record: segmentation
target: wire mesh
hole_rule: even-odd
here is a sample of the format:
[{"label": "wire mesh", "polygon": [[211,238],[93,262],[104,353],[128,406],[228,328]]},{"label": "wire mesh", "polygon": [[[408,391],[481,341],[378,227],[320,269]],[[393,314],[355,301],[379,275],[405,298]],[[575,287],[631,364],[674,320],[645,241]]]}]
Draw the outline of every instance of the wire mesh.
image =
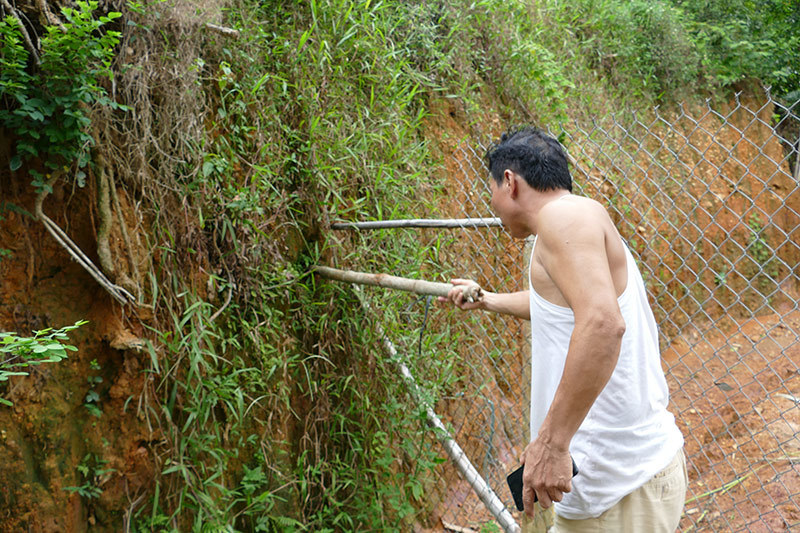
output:
[{"label": "wire mesh", "polygon": [[[690,482],[681,531],[780,531],[800,527],[800,329],[798,262],[800,255],[800,102],[786,102],[766,94],[734,96],[731,101],[679,107],[671,111],[615,115],[567,124],[550,134],[561,139],[569,154],[577,192],[604,203],[640,266],[659,327],[663,366],[671,392],[671,409],[684,435]],[[524,323],[502,316],[454,311],[436,314],[427,324],[425,349],[447,350],[446,364],[432,362],[437,358],[413,357],[417,383],[442,383],[435,392],[435,410],[479,473],[519,521],[504,479],[515,467],[528,439],[529,340]],[[437,247],[430,261],[437,271],[475,280],[491,291],[506,292],[526,289],[525,242],[512,240],[503,228],[465,228],[452,230],[417,229],[420,245]],[[499,531],[483,504],[448,460],[436,470],[416,531]],[[446,145],[447,197],[432,215],[440,218],[491,217],[488,172],[482,160],[488,141],[466,139]]]}]

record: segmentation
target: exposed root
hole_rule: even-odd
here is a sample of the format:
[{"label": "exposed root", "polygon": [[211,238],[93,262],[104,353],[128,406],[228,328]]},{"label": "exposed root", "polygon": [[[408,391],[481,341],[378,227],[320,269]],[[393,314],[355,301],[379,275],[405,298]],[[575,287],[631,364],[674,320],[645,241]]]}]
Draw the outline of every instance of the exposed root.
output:
[{"label": "exposed root", "polygon": [[225,310],[230,303],[232,296],[233,286],[230,286],[228,292],[226,299],[222,307],[219,308],[209,319],[209,323],[213,323],[216,318]]},{"label": "exposed root", "polygon": [[58,17],[50,10],[45,0],[36,0],[36,5],[39,9],[41,13],[47,24],[53,26],[58,26],[60,30],[64,33],[67,31],[65,27]]},{"label": "exposed root", "polygon": [[109,188],[109,180],[108,176],[109,172],[108,165],[102,151],[98,151],[97,160],[99,170],[98,183],[98,198],[97,202],[99,215],[99,222],[97,232],[97,251],[101,268],[109,276],[114,274],[115,270],[109,243],[109,237],[112,223],[111,202]]},{"label": "exposed root", "polygon": [[114,206],[119,222],[121,231],[128,253],[128,258],[133,279],[131,280],[128,276],[123,273],[120,283],[137,293],[137,300],[141,301],[142,292],[139,284],[140,274],[135,256],[134,256],[132,244],[124,218],[120,204],[113,171],[109,171],[108,176],[108,182]]},{"label": "exposed root", "polygon": [[92,262],[57,224],[43,213],[43,201],[52,189],[52,185],[61,174],[57,172],[37,196],[35,204],[35,213],[37,217],[44,225],[47,230],[54,238],[69,254],[79,264],[118,302],[122,305],[135,302],[135,298],[125,289],[111,282]]}]

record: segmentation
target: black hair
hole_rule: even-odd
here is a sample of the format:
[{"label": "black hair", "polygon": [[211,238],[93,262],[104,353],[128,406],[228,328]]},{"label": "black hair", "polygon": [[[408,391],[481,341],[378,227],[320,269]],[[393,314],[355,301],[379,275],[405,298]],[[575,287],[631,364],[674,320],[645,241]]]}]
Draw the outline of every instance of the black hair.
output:
[{"label": "black hair", "polygon": [[526,127],[504,133],[498,142],[491,146],[485,156],[491,175],[498,185],[502,184],[504,171],[508,169],[523,177],[532,188],[541,192],[562,189],[572,192],[572,180],[569,173],[566,154],[560,143],[537,128]]}]

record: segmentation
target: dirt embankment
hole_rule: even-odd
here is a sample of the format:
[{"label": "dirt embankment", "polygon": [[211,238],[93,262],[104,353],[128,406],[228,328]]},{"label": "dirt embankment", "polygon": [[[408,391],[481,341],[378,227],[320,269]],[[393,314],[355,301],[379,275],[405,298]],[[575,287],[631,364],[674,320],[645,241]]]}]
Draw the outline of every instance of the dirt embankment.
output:
[{"label": "dirt embankment", "polygon": [[[134,510],[154,479],[153,449],[162,440],[158,432],[149,426],[141,402],[146,376],[146,355],[135,349],[143,332],[140,318],[128,308],[123,309],[70,257],[37,220],[22,212],[33,213],[35,195],[24,174],[0,173],[0,194],[4,207],[0,221],[0,247],[11,252],[0,259],[0,329],[28,336],[35,330],[70,325],[83,318],[90,322],[71,333],[71,343],[79,349],[63,362],[31,368],[29,377],[13,378],[1,391],[15,406],[0,408],[0,531],[62,532],[99,531],[120,531],[129,513]],[[60,184],[44,202],[44,210],[94,262],[98,265],[96,229],[98,219],[93,182],[85,189],[74,189]],[[110,235],[112,256],[116,258],[117,282],[123,272],[131,275],[117,221]],[[135,228],[135,212],[123,190],[118,191],[120,206],[130,228]],[[86,400],[90,391],[97,393],[97,399]]]}]

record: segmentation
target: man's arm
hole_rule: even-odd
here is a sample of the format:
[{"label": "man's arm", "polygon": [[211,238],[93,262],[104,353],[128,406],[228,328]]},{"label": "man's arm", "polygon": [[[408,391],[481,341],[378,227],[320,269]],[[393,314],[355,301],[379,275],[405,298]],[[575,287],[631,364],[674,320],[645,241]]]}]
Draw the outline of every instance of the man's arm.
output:
[{"label": "man's arm", "polygon": [[554,501],[561,501],[564,492],[571,490],[571,460],[569,454],[569,444],[596,399],[610,378],[616,366],[625,326],[618,304],[606,250],[604,230],[597,217],[606,214],[571,206],[559,211],[555,217],[549,212],[541,222],[536,252],[540,262],[573,311],[575,325],[568,349],[564,371],[550,408],[536,437],[526,448],[523,458],[525,462],[523,498],[526,510],[532,511],[533,490],[537,494],[542,506],[546,508]]},{"label": "man's arm", "polygon": [[529,291],[522,291],[511,293],[494,293],[483,290],[481,300],[477,302],[467,302],[463,296],[463,289],[475,283],[469,280],[459,279],[450,280],[454,286],[446,298],[442,297],[437,298],[441,302],[451,302],[457,307],[463,310],[478,309],[506,314],[530,321],[530,314]]}]

